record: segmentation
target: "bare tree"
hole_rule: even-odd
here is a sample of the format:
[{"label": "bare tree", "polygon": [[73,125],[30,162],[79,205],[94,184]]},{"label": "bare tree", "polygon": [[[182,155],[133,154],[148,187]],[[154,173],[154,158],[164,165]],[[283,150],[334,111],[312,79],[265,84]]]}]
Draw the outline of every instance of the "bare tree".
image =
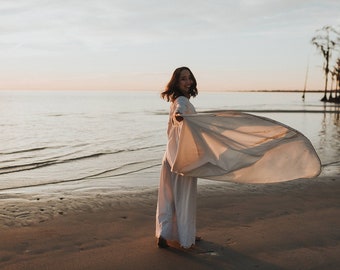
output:
[{"label": "bare tree", "polygon": [[335,92],[335,101],[339,103],[340,103],[340,58],[338,58],[336,62],[336,64],[334,68],[336,78],[335,79],[336,83]]},{"label": "bare tree", "polygon": [[325,82],[324,97],[320,100],[323,101],[327,101],[327,93],[328,75],[330,71],[329,67],[332,54],[332,51],[340,44],[336,42],[338,42],[339,38],[338,35],[340,34],[331,26],[324,26],[323,28],[316,31],[316,35],[313,37],[311,41],[322,54],[324,58],[324,66],[323,66],[325,77]]}]

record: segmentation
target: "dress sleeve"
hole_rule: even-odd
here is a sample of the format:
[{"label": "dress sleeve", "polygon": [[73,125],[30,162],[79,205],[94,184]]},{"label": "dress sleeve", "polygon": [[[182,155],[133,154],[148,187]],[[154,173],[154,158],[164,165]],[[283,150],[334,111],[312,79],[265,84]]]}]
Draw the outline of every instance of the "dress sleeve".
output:
[{"label": "dress sleeve", "polygon": [[180,122],[176,119],[176,115],[178,114],[182,115],[187,113],[187,108],[188,100],[186,97],[182,96],[179,96],[174,102],[174,109],[171,116],[172,122],[172,123],[174,126],[178,126]]},{"label": "dress sleeve", "polygon": [[175,107],[174,114],[185,114],[187,106],[188,100],[186,97],[182,96],[178,97],[175,101]]},{"label": "dress sleeve", "polygon": [[280,182],[303,178],[312,178],[318,176],[321,171],[321,162],[312,144],[303,134],[292,128],[274,120],[267,118],[244,113],[226,111],[212,114],[185,115],[181,125],[170,144],[167,158],[173,172],[183,175],[214,180],[247,183],[269,183]]}]

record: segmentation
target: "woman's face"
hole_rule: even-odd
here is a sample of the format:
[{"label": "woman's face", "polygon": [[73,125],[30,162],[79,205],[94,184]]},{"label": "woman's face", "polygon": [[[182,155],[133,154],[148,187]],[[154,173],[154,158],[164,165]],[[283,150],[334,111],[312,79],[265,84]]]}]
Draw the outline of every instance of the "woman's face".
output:
[{"label": "woman's face", "polygon": [[179,88],[184,95],[188,97],[190,97],[190,90],[193,83],[193,82],[190,71],[186,69],[185,69],[181,71],[179,79]]}]

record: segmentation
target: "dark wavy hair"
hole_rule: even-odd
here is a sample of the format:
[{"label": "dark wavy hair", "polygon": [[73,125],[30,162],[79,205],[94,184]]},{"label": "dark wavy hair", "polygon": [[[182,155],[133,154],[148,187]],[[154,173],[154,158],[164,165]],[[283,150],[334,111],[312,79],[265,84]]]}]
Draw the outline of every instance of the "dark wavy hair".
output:
[{"label": "dark wavy hair", "polygon": [[185,96],[179,88],[179,85],[180,75],[183,70],[188,70],[190,73],[191,78],[193,82],[189,92],[190,96],[195,97],[198,93],[197,86],[197,82],[193,74],[189,68],[187,67],[179,67],[174,71],[170,80],[165,89],[166,90],[161,93],[161,97],[169,102],[170,101],[174,101],[177,97],[181,96]]}]

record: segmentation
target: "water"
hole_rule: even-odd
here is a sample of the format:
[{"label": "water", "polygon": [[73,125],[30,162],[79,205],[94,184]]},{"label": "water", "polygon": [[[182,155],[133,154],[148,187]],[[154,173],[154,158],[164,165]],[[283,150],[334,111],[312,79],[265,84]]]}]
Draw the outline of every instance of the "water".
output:
[{"label": "water", "polygon": [[[158,92],[60,91],[2,91],[0,95],[0,190],[4,191],[19,188],[28,190],[34,187],[63,187],[75,185],[79,188],[101,187],[112,186],[118,189],[130,186],[139,187],[157,186],[160,164],[166,143],[166,134],[168,103],[161,100]],[[259,115],[271,118],[291,126],[304,134],[310,139],[321,159],[323,166],[323,175],[338,175],[340,164],[340,132],[339,107],[333,104],[325,104],[319,101],[322,94],[307,94],[303,103],[300,93],[243,93],[237,92],[215,93],[204,92],[191,101],[199,112],[218,110],[244,110]]]}]

